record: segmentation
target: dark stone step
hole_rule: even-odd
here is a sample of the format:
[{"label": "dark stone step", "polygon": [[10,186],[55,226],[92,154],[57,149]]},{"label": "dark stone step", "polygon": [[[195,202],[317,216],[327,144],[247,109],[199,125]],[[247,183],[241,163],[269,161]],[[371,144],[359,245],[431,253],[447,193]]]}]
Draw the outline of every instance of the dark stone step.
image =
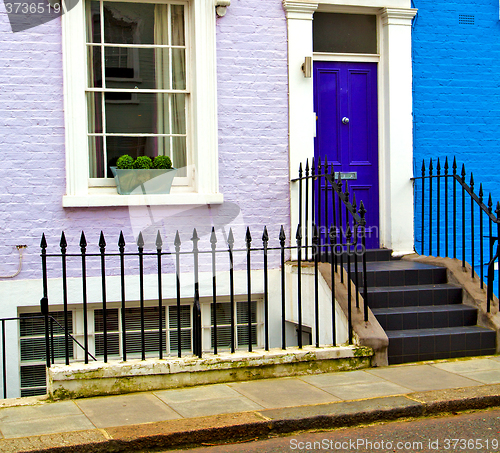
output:
[{"label": "dark stone step", "polygon": [[389,345],[388,352],[389,364],[407,363],[409,362],[471,356],[491,355],[496,353],[496,333],[492,330],[478,326],[465,326],[457,327],[388,331]]},{"label": "dark stone step", "polygon": [[368,304],[371,309],[432,305],[439,305],[460,304],[462,301],[462,287],[442,282],[441,284],[421,285],[395,286],[390,286],[374,287],[368,288]]},{"label": "dark stone step", "polygon": [[[399,260],[391,260],[393,261],[373,262],[367,262],[367,285],[370,287],[393,286],[422,285],[447,283],[446,268],[422,263]],[[354,280],[354,264],[351,264],[351,279]],[[361,276],[361,271],[358,264],[358,272]]]},{"label": "dark stone step", "polygon": [[469,326],[474,326],[477,322],[477,309],[470,306],[459,304],[453,305],[436,305],[373,309],[373,313],[376,317],[383,329],[387,332],[393,330],[420,329],[439,328]]}]

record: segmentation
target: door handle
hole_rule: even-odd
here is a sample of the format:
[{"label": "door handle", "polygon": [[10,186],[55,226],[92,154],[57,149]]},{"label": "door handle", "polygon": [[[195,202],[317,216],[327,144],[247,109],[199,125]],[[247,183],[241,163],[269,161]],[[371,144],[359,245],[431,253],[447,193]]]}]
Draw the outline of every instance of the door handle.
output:
[{"label": "door handle", "polygon": [[349,123],[349,118],[345,117],[342,118],[342,122],[345,126],[346,125]]}]

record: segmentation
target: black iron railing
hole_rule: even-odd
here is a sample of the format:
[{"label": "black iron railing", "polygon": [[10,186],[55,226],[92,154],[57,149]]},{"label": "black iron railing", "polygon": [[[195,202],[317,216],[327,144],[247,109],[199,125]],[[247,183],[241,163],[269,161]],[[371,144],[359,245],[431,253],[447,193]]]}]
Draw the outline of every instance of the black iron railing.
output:
[{"label": "black iron railing", "polygon": [[[500,245],[498,241],[500,234],[500,203],[498,201],[493,215],[493,201],[490,193],[485,205],[483,188],[481,183],[477,193],[473,190],[476,186],[472,172],[468,182],[464,163],[459,174],[455,157],[450,169],[447,157],[442,167],[439,157],[435,163],[430,159],[427,168],[424,160],[421,167],[421,176],[414,176],[415,219],[416,233],[420,233],[420,247],[416,247],[416,251],[423,255],[450,257],[461,259],[462,267],[466,268],[466,260],[471,264],[471,278],[475,277],[476,268],[479,267],[480,288],[483,288],[485,276],[484,267],[488,270],[486,277],[488,298],[487,307],[488,313],[493,295],[494,265],[500,254]],[[497,247],[494,255],[495,243],[497,241]],[[500,294],[500,278],[498,290]]]},{"label": "black iron railing", "polygon": [[[133,250],[127,249],[123,233],[119,234],[118,251],[109,252],[103,232],[100,236],[97,252],[89,252],[84,232],[80,238],[80,253],[68,253],[66,239],[63,232],[59,243],[60,253],[48,253],[48,245],[44,234],[41,243],[41,252],[43,272],[43,300],[51,301],[48,291],[49,270],[57,274],[61,267],[62,302],[64,313],[68,311],[69,298],[67,269],[69,264],[80,263],[81,299],[83,310],[83,344],[85,364],[89,361],[88,286],[88,268],[99,269],[101,285],[100,301],[92,300],[93,309],[98,305],[102,313],[102,327],[103,361],[108,362],[110,333],[108,324],[109,312],[107,293],[107,264],[112,260],[119,265],[119,273],[121,305],[121,360],[127,360],[129,344],[127,338],[131,335],[125,314],[132,301],[127,299],[126,270],[130,267],[139,267],[140,344],[140,356],[143,361],[151,350],[146,348],[145,325],[145,268],[156,275],[157,334],[155,339],[157,346],[157,357],[164,358],[165,342],[165,329],[162,315],[165,299],[175,300],[177,326],[169,333],[176,338],[177,357],[187,352],[182,348],[181,299],[186,299],[185,294],[181,295],[181,281],[185,282],[187,278],[181,269],[188,270],[193,289],[192,300],[192,354],[201,358],[203,351],[212,351],[217,355],[220,325],[217,317],[220,293],[229,297],[231,309],[229,325],[231,329],[229,350],[234,353],[238,347],[236,342],[235,279],[243,276],[235,273],[235,256],[239,257],[238,266],[246,278],[246,292],[244,296],[248,315],[245,335],[249,352],[257,345],[254,321],[251,315],[253,300],[252,281],[252,262],[259,261],[257,270],[263,283],[263,345],[265,350],[269,350],[270,305],[281,303],[281,346],[284,350],[290,345],[286,334],[285,323],[288,319],[286,311],[286,280],[297,277],[297,342],[299,347],[303,347],[303,290],[301,286],[303,275],[305,263],[302,258],[306,253],[314,262],[315,289],[314,296],[314,329],[317,348],[320,342],[320,318],[322,309],[319,300],[319,259],[320,249],[328,249],[337,272],[337,257],[347,260],[347,274],[354,279],[350,264],[364,258],[362,226],[364,213],[362,209],[358,217],[359,222],[343,236],[330,235],[334,242],[320,242],[318,229],[314,227],[311,246],[303,243],[301,228],[297,227],[294,245],[285,245],[287,239],[282,225],[276,244],[272,247],[267,229],[264,228],[258,248],[253,245],[254,240],[248,227],[246,231],[244,247],[236,248],[232,228],[222,241],[213,228],[210,238],[210,249],[201,249],[198,245],[200,239],[195,228],[189,243],[181,243],[179,232],[175,236],[172,251],[163,249],[163,240],[159,231],[156,240],[156,250],[147,252],[142,232],[138,238]],[[211,272],[211,324],[212,346],[203,345],[200,296],[202,282],[199,276],[202,256],[206,257],[202,263],[207,274]],[[269,283],[269,258],[273,253],[276,264],[280,265],[281,295],[270,300]],[[286,255],[292,252],[297,256],[297,276],[285,272]],[[332,335],[331,344],[336,345],[335,287],[332,283],[331,301],[332,319]],[[229,278],[229,288],[220,289],[217,279],[222,266],[228,268]],[[175,290],[170,294],[165,294],[163,281],[167,273],[175,278]],[[353,342],[351,312],[348,317],[349,344]],[[69,349],[66,344],[65,353],[66,364],[70,361]],[[171,264],[170,273],[162,263],[167,260]],[[64,330],[69,333],[66,315]],[[350,312],[351,289],[348,284]],[[152,291],[150,278],[148,290]],[[203,288],[204,295],[210,290]],[[66,343],[70,340],[66,334]]]},{"label": "black iron railing", "polygon": [[[325,156],[325,160],[319,159],[317,165],[313,157],[310,167],[307,159],[304,167],[300,163],[298,173],[299,177],[291,181],[298,184],[298,213],[300,229],[304,237],[305,243],[305,260],[309,259],[308,251],[310,243],[313,249],[318,252],[309,258],[316,261],[330,262],[333,276],[333,272],[338,273],[339,269],[347,268],[349,281],[352,275],[356,288],[356,308],[359,308],[359,296],[362,289],[364,304],[364,321],[368,322],[368,298],[366,272],[366,210],[362,200],[358,209],[355,194],[350,194],[347,180],[342,179],[342,173],[335,171],[333,164],[329,164]],[[359,247],[360,253],[351,253],[351,247]],[[349,303],[351,299],[351,286],[347,285]],[[317,238],[317,244],[313,243],[314,234]],[[343,282],[343,273],[339,272],[342,284]],[[351,275],[351,263],[355,269]],[[359,266],[363,268],[359,273]]]}]

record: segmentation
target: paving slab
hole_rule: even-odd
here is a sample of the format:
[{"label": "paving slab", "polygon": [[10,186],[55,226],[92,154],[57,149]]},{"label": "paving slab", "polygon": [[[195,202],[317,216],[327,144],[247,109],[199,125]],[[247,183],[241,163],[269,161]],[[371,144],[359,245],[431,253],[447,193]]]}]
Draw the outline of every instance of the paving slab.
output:
[{"label": "paving slab", "polygon": [[416,391],[447,389],[473,386],[477,386],[480,382],[475,380],[466,378],[457,374],[445,371],[430,365],[405,365],[401,366],[386,367],[378,369],[371,369],[366,371],[369,373],[406,388]]},{"label": "paving slab", "polygon": [[243,397],[237,398],[229,398],[214,400],[191,401],[179,403],[170,403],[169,406],[183,417],[188,418],[239,412],[243,412],[263,409],[264,407],[247,398]]},{"label": "paving slab", "polygon": [[348,385],[344,385],[328,387],[322,387],[323,390],[343,400],[350,400],[365,399],[385,396],[398,395],[403,395],[414,391],[391,382],[382,381],[383,382],[371,383],[365,383]]},{"label": "paving slab", "polygon": [[458,360],[460,361],[437,363],[432,365],[432,366],[443,370],[459,374],[467,373],[471,372],[488,370],[495,371],[500,377],[500,361],[494,360],[487,358],[489,359]]},{"label": "paving slab", "polygon": [[270,379],[228,384],[231,388],[265,408],[273,408],[317,404],[340,401],[340,399],[299,379],[291,378],[284,378],[282,379]]},{"label": "paving slab", "polygon": [[0,409],[0,423],[23,422],[27,422],[33,420],[45,419],[55,417],[77,415],[82,415],[82,413],[74,401],[65,401],[54,403],[48,402],[36,405],[30,406],[9,407]]},{"label": "paving slab", "polygon": [[2,423],[1,430],[4,438],[9,438],[35,436],[46,434],[61,433],[74,431],[95,429],[95,427],[84,414],[78,415],[62,415],[57,417],[41,418],[37,420],[23,421]]},{"label": "paving slab", "polygon": [[366,384],[377,384],[386,381],[363,370],[356,370],[354,371],[339,372],[333,373],[329,373],[311,376],[306,376],[300,377],[300,379],[319,388],[341,385]]},{"label": "paving slab", "polygon": [[183,417],[151,393],[137,393],[107,397],[100,397],[75,400],[79,407],[92,423],[98,428],[104,428],[114,426],[120,426],[161,421],[181,418]]},{"label": "paving slab", "polygon": [[460,373],[461,376],[478,381],[485,384],[495,384],[500,383],[500,370],[482,370],[484,371],[467,372],[469,373],[464,372]]},{"label": "paving slab", "polygon": [[224,384],[217,384],[215,385],[207,385],[196,387],[181,389],[177,389],[157,391],[153,392],[155,395],[167,404],[174,403],[182,403],[192,401],[215,400],[240,397],[241,395],[231,388]]}]

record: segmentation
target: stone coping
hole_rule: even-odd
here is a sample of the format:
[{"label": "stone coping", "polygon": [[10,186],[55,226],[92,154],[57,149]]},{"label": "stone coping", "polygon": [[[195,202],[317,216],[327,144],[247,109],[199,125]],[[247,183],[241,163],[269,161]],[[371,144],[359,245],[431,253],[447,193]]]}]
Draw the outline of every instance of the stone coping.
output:
[{"label": "stone coping", "polygon": [[74,398],[184,387],[205,384],[288,376],[315,374],[336,371],[344,371],[370,367],[373,354],[372,348],[354,345],[317,348],[310,346],[302,348],[275,349],[268,351],[222,353],[218,355],[207,354],[202,358],[192,357],[178,358],[119,361],[83,363],[75,363],[68,365],[54,365],[47,370],[48,378],[48,392],[51,398],[56,399]]}]

